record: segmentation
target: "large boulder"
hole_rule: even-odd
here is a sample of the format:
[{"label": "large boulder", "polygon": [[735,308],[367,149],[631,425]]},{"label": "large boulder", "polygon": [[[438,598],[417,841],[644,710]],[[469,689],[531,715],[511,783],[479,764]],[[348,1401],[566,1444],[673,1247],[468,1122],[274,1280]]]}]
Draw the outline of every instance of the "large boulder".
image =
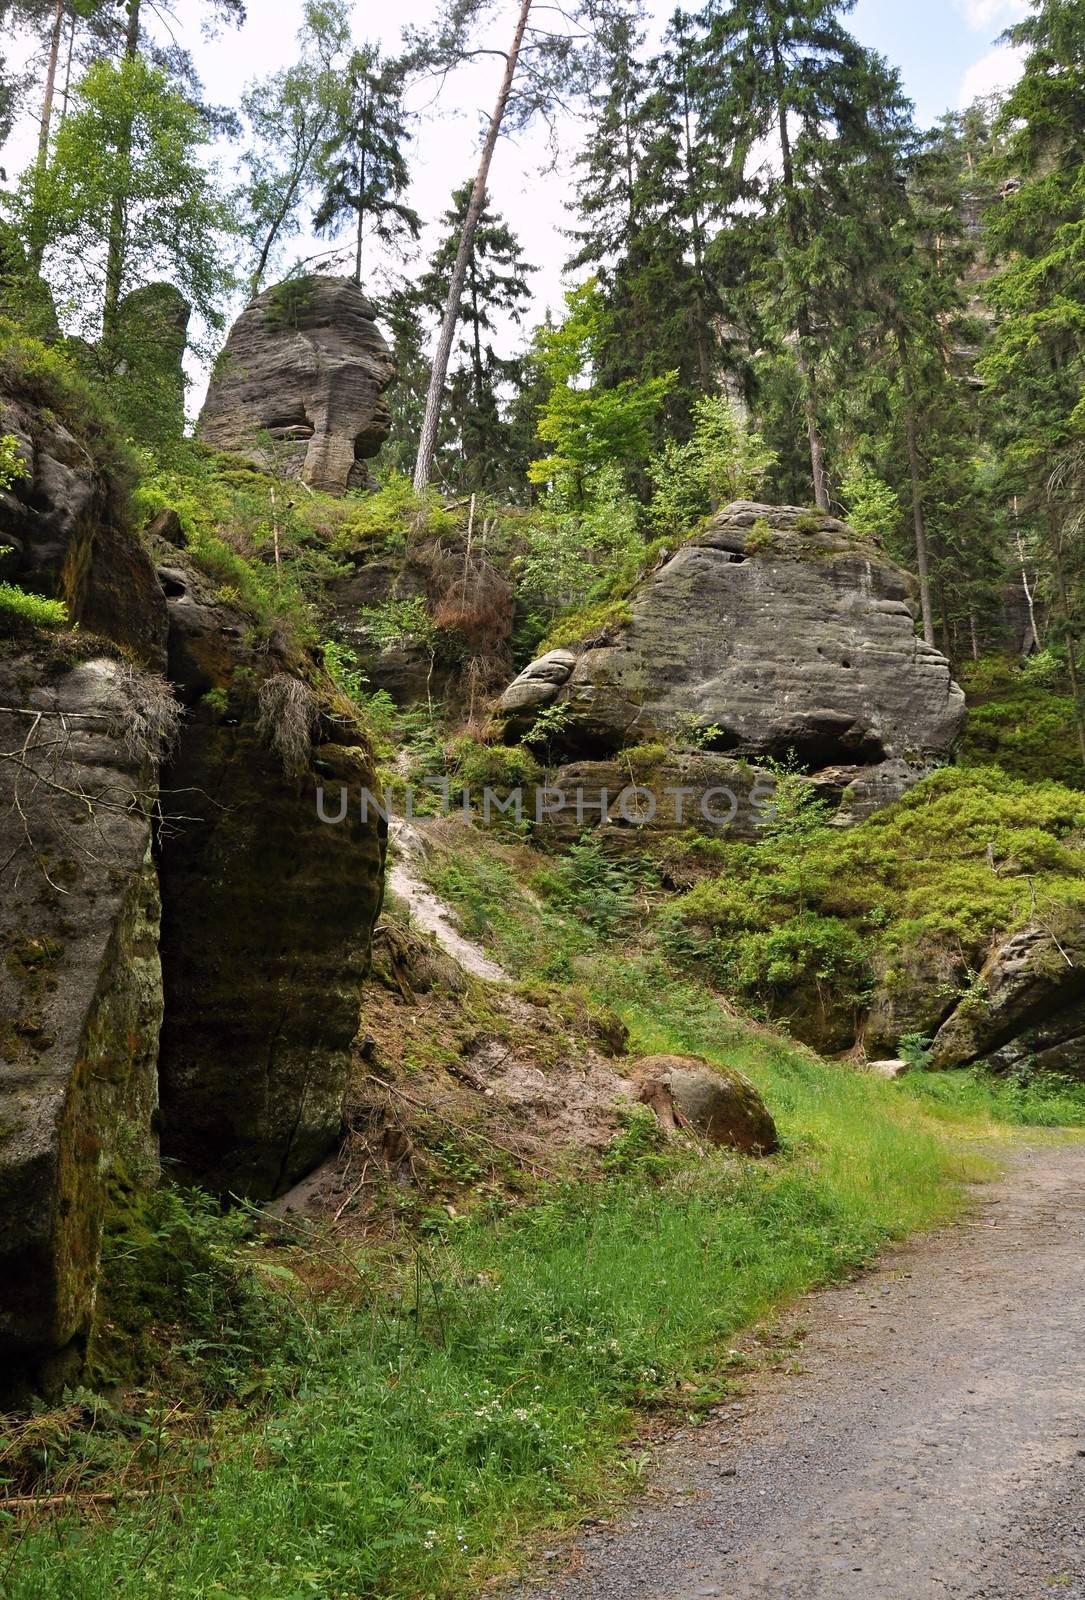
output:
[{"label": "large boulder", "polygon": [[[163,785],[163,828],[159,854],[165,1006],[159,1062],[163,1152],[184,1175],[218,1191],[262,1199],[280,1192],[317,1163],[338,1136],[374,925],[382,897],[383,823],[373,805],[363,814],[361,790],[379,792],[368,751],[348,704],[336,696],[313,662],[282,638],[259,640],[243,615],[219,598],[215,585],[176,549],[163,545],[160,571],[170,614],[169,674],[189,709]],[[318,784],[328,788],[326,815],[335,818],[344,786],[350,801],[340,823],[320,821],[314,798]]]},{"label": "large boulder", "polygon": [[996,1071],[1033,1070],[1085,1078],[1085,931],[1078,927],[1056,933],[1050,928],[1033,924],[1013,934],[987,959],[977,984],[938,1031],[931,1052],[931,1065],[938,1069],[960,1067],[981,1060]]},{"label": "large boulder", "polygon": [[353,279],[314,275],[270,287],[251,301],[233,327],[214,371],[197,429],[198,437],[213,447],[243,454],[261,467],[274,469],[333,494],[367,485],[365,461],[377,454],[390,429],[390,415],[383,396],[393,378],[392,356],[375,323],[375,309]]},{"label": "large boulder", "polygon": [[730,1146],[748,1154],[767,1155],[778,1149],[778,1134],[773,1120],[754,1086],[738,1072],[696,1058],[668,1055],[644,1057],[630,1065],[630,1074],[638,1086],[638,1099],[653,1110],[662,1126],[669,1131],[686,1126],[717,1146]]},{"label": "large boulder", "polygon": [[710,750],[738,757],[794,757],[811,774],[847,768],[840,785],[855,816],[897,796],[933,762],[950,756],[963,724],[966,704],[944,657],[914,634],[913,582],[872,544],[829,516],[740,502],[731,505],[646,581],[632,601],[632,617],[611,639],[583,648],[570,668],[566,653],[555,652],[528,667],[506,692],[497,709],[512,737],[523,731],[524,720],[548,705],[566,708],[551,745],[569,758],[598,758],[653,738],[690,737]]},{"label": "large boulder", "polygon": [[158,748],[174,728],[173,704],[163,684],[110,655],[97,655],[85,634],[62,644],[6,644],[0,651],[0,778],[5,798],[0,814],[0,1358],[7,1388],[25,1375],[51,1389],[78,1367],[92,1320],[104,1218],[117,1192],[153,1182],[157,1173],[156,1064],[163,995],[157,943],[160,897],[150,850]]}]

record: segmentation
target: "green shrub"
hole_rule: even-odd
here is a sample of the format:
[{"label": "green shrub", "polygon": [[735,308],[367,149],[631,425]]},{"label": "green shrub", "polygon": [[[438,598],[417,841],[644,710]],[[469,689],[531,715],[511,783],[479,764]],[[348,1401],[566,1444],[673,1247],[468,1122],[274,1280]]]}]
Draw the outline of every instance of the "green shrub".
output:
[{"label": "green shrub", "polygon": [[1065,676],[1065,665],[1049,651],[1025,664],[999,655],[963,665],[959,674],[970,706],[959,758],[963,765],[998,765],[1013,776],[1036,782],[1051,780],[1083,789],[1085,778],[1072,697]]},{"label": "green shrub", "polygon": [[521,746],[509,747],[483,744],[469,735],[463,735],[452,743],[448,751],[452,769],[465,786],[481,795],[482,789],[508,790],[538,784],[543,770],[530,751]]},{"label": "green shrub", "polygon": [[65,626],[68,621],[68,609],[63,601],[46,598],[30,593],[11,583],[0,581],[0,616],[6,618],[9,624],[53,629]]}]

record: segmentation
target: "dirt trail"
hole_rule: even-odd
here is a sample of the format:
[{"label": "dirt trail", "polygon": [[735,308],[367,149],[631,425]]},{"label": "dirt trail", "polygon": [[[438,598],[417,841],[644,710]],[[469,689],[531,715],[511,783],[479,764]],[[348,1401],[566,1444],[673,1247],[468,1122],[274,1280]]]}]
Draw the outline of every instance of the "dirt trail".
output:
[{"label": "dirt trail", "polygon": [[568,1549],[553,1553],[551,1577],[519,1592],[520,1600],[923,1600],[952,1596],[1004,1600],[1085,1600],[1085,1145],[1072,1144],[1024,1150],[964,1224],[898,1251],[862,1280],[807,1298],[785,1325],[809,1327],[796,1376],[758,1375],[740,1405],[704,1428],[684,1432],[663,1449],[647,1495],[628,1506],[619,1524],[584,1534]]},{"label": "dirt trail", "polygon": [[408,907],[412,918],[419,927],[433,935],[440,947],[466,971],[481,979],[493,982],[510,982],[509,975],[476,944],[457,931],[447,906],[417,878],[412,866],[413,857],[427,848],[421,831],[405,821],[393,819],[390,824],[390,834],[396,850],[390,862],[387,878],[388,889]]}]

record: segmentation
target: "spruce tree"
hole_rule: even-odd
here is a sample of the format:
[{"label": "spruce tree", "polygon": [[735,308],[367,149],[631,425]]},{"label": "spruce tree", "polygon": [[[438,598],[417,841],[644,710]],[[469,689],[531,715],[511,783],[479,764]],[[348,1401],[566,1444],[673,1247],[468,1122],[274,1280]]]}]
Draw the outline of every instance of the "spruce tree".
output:
[{"label": "spruce tree", "polygon": [[353,52],[346,69],[338,110],[320,155],[322,194],[313,220],[317,233],[336,238],[346,223],[351,223],[354,240],[354,274],[356,282],[362,282],[364,240],[367,230],[387,246],[404,235],[417,240],[422,225],[419,216],[403,199],[408,187],[409,173],[404,148],[408,134],[402,103],[402,70],[397,62],[384,60],[376,46],[367,44]]},{"label": "spruce tree", "polygon": [[[462,486],[476,488],[504,478],[507,463],[508,431],[504,413],[503,392],[518,379],[519,362],[496,354],[493,343],[499,320],[519,323],[530,301],[529,276],[536,270],[523,259],[517,239],[499,213],[491,211],[485,196],[467,257],[464,291],[459,309],[456,349],[459,357],[447,381],[451,403],[446,409],[445,455],[458,460],[457,477]],[[466,183],[453,193],[452,205],[442,218],[446,231],[417,287],[420,304],[439,315],[444,306],[446,286],[456,257],[472,195],[472,183]]]},{"label": "spruce tree", "polygon": [[[841,24],[840,15],[851,8],[849,0],[712,0],[701,17],[706,35],[701,57],[702,133],[728,158],[716,168],[717,206],[732,211],[741,203],[751,208],[748,231],[757,268],[755,316],[767,337],[792,350],[798,371],[816,504],[829,509],[829,480],[823,434],[822,365],[830,355],[842,359],[848,350],[848,325],[860,309],[856,291],[882,252],[896,204],[900,165],[911,127],[897,75],[878,56],[862,48]],[[779,151],[751,171],[751,152],[766,145]]]},{"label": "spruce tree", "polygon": [[1080,509],[1085,485],[1085,167],[1085,11],[1077,0],[1043,0],[1032,16],[1008,32],[1011,40],[1029,50],[1022,76],[1004,105],[997,127],[1007,141],[996,170],[1014,181],[988,223],[991,246],[1006,263],[987,291],[999,319],[991,350],[979,367],[989,384],[1003,433],[1006,491],[1018,494],[1033,524],[1045,565],[1049,597],[1066,658],[1077,709],[1082,758],[1085,763],[1085,681],[1082,676],[1081,636],[1085,597],[1085,530]]}]

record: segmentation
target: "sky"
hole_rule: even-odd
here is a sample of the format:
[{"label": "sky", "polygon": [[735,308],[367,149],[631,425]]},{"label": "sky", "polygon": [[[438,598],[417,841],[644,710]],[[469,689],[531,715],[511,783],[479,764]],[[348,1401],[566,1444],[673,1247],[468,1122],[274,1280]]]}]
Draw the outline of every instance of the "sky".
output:
[{"label": "sky", "polygon": [[[1012,82],[1020,67],[1014,51],[995,42],[1004,28],[1028,12],[1026,0],[857,0],[848,25],[861,41],[897,65],[922,125],[932,124],[941,113]],[[530,323],[561,303],[563,265],[569,254],[567,201],[572,183],[571,157],[580,141],[578,129],[562,129],[563,157],[554,165],[542,132],[500,141],[491,172],[492,204],[502,212],[520,239],[526,259],[537,267]],[[437,219],[448,205],[452,189],[472,175],[476,166],[481,124],[495,97],[501,63],[491,56],[451,77],[436,102],[431,83],[412,90],[412,109],[420,113],[410,157],[414,178],[411,202],[425,219]],[[178,35],[191,45],[211,101],[236,104],[243,86],[293,60],[302,0],[249,0],[247,25],[206,44],[200,38],[201,0],[174,0]],[[377,40],[394,50],[401,26],[428,22],[435,0],[358,0],[354,7],[356,39]],[[517,10],[514,0],[500,0],[488,43],[507,45]],[[19,170],[32,147],[32,130],[24,127],[2,154],[10,173]],[[647,0],[659,30],[674,8],[674,0]],[[432,221],[423,237],[423,249],[432,247],[437,225]],[[301,255],[325,246],[302,239],[298,248]],[[516,329],[508,329],[505,337],[516,343]]]}]

